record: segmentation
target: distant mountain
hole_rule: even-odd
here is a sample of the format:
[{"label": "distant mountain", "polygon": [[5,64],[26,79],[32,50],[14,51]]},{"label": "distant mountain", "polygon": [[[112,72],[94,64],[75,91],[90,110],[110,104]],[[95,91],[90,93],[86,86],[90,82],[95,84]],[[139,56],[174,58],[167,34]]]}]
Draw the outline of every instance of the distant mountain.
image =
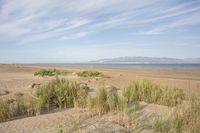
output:
[{"label": "distant mountain", "polygon": [[160,58],[156,57],[119,57],[119,58],[103,59],[94,61],[90,61],[89,63],[106,64],[191,64],[195,63],[196,64],[200,64],[200,58],[187,58],[183,59],[171,58],[164,57]]}]

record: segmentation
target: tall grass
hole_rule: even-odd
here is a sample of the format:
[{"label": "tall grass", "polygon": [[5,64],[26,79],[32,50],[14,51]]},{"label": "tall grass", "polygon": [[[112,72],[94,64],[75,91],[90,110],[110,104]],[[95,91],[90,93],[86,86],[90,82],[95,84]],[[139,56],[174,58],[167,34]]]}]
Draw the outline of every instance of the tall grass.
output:
[{"label": "tall grass", "polygon": [[75,82],[71,81],[70,81],[56,77],[56,79],[54,79],[46,84],[39,86],[38,90],[37,91],[37,95],[41,102],[43,106],[47,107],[49,112],[50,106],[51,105],[55,105],[61,109],[62,108],[74,107],[74,105],[81,107],[85,107],[86,105],[87,89],[83,86],[82,86]]},{"label": "tall grass", "polygon": [[88,95],[86,101],[86,107],[90,110],[88,111],[92,111],[95,105],[95,102],[94,97],[93,99],[91,95]]},{"label": "tall grass", "polygon": [[162,119],[156,119],[152,127],[154,129],[158,132],[163,133],[199,133],[200,131],[200,101],[199,97],[191,98],[188,104],[190,105],[184,106],[184,105],[176,109],[172,115],[167,119],[166,120]]},{"label": "tall grass", "polygon": [[[121,112],[125,114],[130,112],[133,106],[134,108],[137,102],[133,102],[129,103],[127,102],[124,96],[118,95],[120,94],[116,91],[113,91],[109,93],[107,92],[105,88],[101,88],[96,91],[96,96],[93,100],[90,96],[88,99],[88,102],[87,102],[90,109],[90,111],[92,107],[95,108],[99,115],[102,115],[103,113],[110,112]],[[130,108],[129,110],[129,105],[131,105]]]},{"label": "tall grass", "polygon": [[28,116],[32,116],[36,115],[36,113],[40,112],[40,107],[37,101],[37,99],[35,99],[29,96],[18,96],[13,99],[8,99],[0,100],[0,122],[17,116],[21,116],[23,115]]},{"label": "tall grass", "polygon": [[113,93],[112,91],[108,98],[108,102],[109,108],[111,111],[115,111],[118,110],[119,106],[120,98],[119,93],[118,95],[117,91],[113,91]]},{"label": "tall grass", "polygon": [[152,103],[164,105],[169,106],[175,106],[180,103],[181,103],[184,98],[184,94],[182,90],[175,87],[169,86],[161,86],[154,84],[147,80],[142,80],[140,81],[135,81],[131,82],[131,84],[123,90],[123,95],[127,100],[127,102],[138,101],[144,101],[148,103]]},{"label": "tall grass", "polygon": [[97,91],[96,96],[96,108],[99,114],[100,115],[105,112],[107,111],[107,90],[106,92],[105,88],[101,88]]}]

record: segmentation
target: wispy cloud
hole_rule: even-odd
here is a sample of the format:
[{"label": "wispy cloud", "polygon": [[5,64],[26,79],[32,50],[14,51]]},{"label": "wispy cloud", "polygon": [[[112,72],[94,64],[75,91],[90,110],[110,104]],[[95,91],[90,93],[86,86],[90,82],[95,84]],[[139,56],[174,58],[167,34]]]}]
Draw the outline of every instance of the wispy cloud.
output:
[{"label": "wispy cloud", "polygon": [[181,18],[174,21],[170,23],[165,24],[155,27],[155,28],[148,31],[142,32],[141,34],[151,35],[154,34],[160,34],[167,30],[171,30],[175,28],[179,28],[180,27],[193,25],[200,24],[200,20],[196,18],[200,18],[200,14],[198,13],[194,13],[196,14],[188,15],[184,16],[184,18]]},{"label": "wispy cloud", "polygon": [[[123,27],[127,27],[127,26],[134,30],[138,26],[143,26],[148,28],[142,30],[140,34],[159,34],[165,31],[183,26],[187,26],[196,24],[200,24],[199,18],[200,10],[200,2],[195,0],[181,3],[179,1],[157,0],[145,1],[147,0],[126,0],[128,1],[120,0],[115,1],[99,0],[92,1],[84,0],[71,1],[69,0],[62,0],[58,1],[54,0],[15,0],[9,1],[4,0],[0,6],[0,42],[10,41],[12,40],[16,43],[25,44],[39,41],[52,39],[60,41],[61,40],[70,40],[82,38],[90,35],[93,33],[103,31],[101,30]],[[149,25],[153,26],[148,27]]]},{"label": "wispy cloud", "polygon": [[86,36],[92,33],[93,32],[81,32],[77,33],[66,35],[60,38],[60,40],[72,40],[81,38]]}]

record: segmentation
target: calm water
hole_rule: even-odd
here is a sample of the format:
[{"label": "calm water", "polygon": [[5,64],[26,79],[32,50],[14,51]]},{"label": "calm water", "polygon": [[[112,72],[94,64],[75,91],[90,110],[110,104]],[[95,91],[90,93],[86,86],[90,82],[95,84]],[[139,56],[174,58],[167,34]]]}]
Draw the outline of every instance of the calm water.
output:
[{"label": "calm water", "polygon": [[188,69],[186,68],[191,69],[200,69],[200,64],[94,64],[78,63],[71,63],[67,64],[63,63],[64,64],[51,64],[51,65],[72,66],[83,66],[98,67],[98,66],[101,67],[101,66],[104,67],[121,67],[136,68],[183,68]]}]

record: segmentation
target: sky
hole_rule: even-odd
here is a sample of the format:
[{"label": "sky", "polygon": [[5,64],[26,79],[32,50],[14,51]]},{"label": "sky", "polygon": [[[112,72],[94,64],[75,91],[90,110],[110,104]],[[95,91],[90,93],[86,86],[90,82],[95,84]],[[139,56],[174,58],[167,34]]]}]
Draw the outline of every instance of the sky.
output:
[{"label": "sky", "polygon": [[111,58],[127,56],[169,57],[176,58],[200,58],[200,0],[0,0],[0,63],[68,63],[83,62],[107,58]]}]

